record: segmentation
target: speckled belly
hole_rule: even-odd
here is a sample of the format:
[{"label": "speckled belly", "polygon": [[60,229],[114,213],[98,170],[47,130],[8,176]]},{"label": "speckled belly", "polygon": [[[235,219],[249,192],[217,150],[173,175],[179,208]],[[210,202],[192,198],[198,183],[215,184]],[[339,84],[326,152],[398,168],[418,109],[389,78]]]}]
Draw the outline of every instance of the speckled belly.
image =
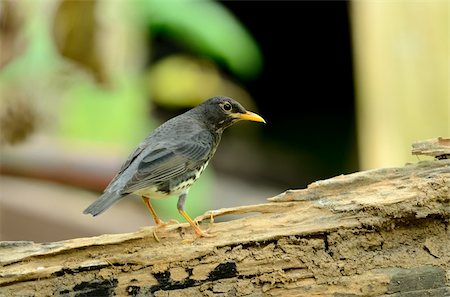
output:
[{"label": "speckled belly", "polygon": [[135,191],[133,194],[141,196],[145,196],[152,199],[162,199],[166,198],[170,196],[179,195],[184,192],[188,191],[192,185],[199,177],[208,165],[208,161],[197,170],[192,172],[192,174],[185,176],[184,180],[180,180],[175,178],[165,182],[158,184],[153,185],[149,187]]}]

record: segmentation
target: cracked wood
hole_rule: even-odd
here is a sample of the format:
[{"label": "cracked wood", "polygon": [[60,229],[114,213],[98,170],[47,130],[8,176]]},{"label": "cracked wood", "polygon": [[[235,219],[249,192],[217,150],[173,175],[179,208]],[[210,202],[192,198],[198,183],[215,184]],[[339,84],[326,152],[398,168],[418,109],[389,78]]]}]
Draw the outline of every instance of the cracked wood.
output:
[{"label": "cracked wood", "polygon": [[[194,239],[188,224],[179,224],[156,230],[152,227],[145,227],[133,233],[105,235],[43,244],[28,242],[4,242],[0,244],[0,296],[8,296],[14,293],[25,296],[46,295],[60,295],[81,294],[92,296],[116,294],[120,296],[170,296],[221,296],[253,296],[260,294],[271,296],[299,296],[348,294],[375,296],[392,292],[392,281],[398,276],[397,269],[402,268],[402,278],[411,276],[413,283],[418,271],[433,270],[433,275],[439,275],[439,284],[433,283],[427,290],[443,290],[449,285],[445,275],[450,275],[450,232],[448,226],[450,215],[449,179],[450,175],[450,160],[437,160],[409,164],[404,167],[373,170],[346,175],[316,182],[301,190],[291,190],[270,199],[268,203],[211,211],[198,218],[207,220],[213,215],[242,214],[241,219],[210,225],[211,232],[217,237]],[[152,234],[155,230],[161,242],[157,242]]]}]

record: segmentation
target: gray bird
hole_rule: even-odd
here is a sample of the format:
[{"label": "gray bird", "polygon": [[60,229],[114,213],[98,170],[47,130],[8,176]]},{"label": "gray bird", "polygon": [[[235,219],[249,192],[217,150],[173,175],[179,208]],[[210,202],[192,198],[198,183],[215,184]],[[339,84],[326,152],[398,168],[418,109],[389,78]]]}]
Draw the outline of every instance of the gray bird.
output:
[{"label": "gray bird", "polygon": [[214,154],[219,143],[224,129],[241,120],[246,120],[266,123],[262,117],[254,113],[247,111],[236,101],[227,97],[220,96],[211,98],[194,108],[165,122],[146,138],[139,145],[126,161],[100,197],[84,210],[83,214],[91,214],[95,216],[101,213],[121,199],[131,194],[140,195],[149,210],[155,222],[159,226],[166,225],[158,217],[150,202],[149,198],[162,198],[173,195],[179,195],[177,206],[178,211],[189,223],[195,231],[197,236],[207,236],[189,216],[184,210],[184,204],[190,187],[201,174]]}]

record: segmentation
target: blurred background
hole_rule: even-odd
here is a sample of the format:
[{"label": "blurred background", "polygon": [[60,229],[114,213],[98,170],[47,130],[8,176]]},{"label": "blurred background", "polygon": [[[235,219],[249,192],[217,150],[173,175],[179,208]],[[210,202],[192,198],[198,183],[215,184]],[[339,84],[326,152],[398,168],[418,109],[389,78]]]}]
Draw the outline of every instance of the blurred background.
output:
[{"label": "blurred background", "polygon": [[[449,62],[448,1],[417,1],[294,2],[212,1],[201,0],[81,1],[50,0],[22,1],[3,0],[0,4],[0,240],[31,240],[42,242],[103,234],[134,231],[154,222],[139,197],[130,197],[123,200],[98,217],[83,216],[82,211],[100,194],[137,144],[159,124],[215,95],[227,95],[241,102],[247,109],[262,114],[268,124],[239,123],[226,131],[216,154],[209,167],[191,190],[186,203],[186,210],[193,218],[211,209],[258,203],[287,189],[303,188],[314,181],[366,169],[399,166],[418,159],[409,155],[412,141],[449,135]],[[176,209],[176,196],[166,200],[153,202],[158,213],[165,221],[172,218],[185,222]]]}]

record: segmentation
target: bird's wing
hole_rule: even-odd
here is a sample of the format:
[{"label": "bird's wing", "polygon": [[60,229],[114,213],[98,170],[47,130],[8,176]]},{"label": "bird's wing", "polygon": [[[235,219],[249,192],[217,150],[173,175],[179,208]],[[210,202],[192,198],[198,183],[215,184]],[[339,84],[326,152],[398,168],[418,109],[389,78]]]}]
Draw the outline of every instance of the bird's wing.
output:
[{"label": "bird's wing", "polygon": [[108,186],[105,190],[105,192],[107,192],[109,188],[113,186],[119,178],[121,175],[130,165],[139,155],[142,151],[146,148],[147,144],[144,140],[129,156],[118,172],[112,180]]},{"label": "bird's wing", "polygon": [[146,155],[141,161],[136,171],[123,188],[122,193],[131,193],[159,182],[169,180],[197,167],[205,161],[210,153],[213,142],[213,137],[208,131],[202,131],[187,139],[176,141],[161,148],[150,151]]}]

